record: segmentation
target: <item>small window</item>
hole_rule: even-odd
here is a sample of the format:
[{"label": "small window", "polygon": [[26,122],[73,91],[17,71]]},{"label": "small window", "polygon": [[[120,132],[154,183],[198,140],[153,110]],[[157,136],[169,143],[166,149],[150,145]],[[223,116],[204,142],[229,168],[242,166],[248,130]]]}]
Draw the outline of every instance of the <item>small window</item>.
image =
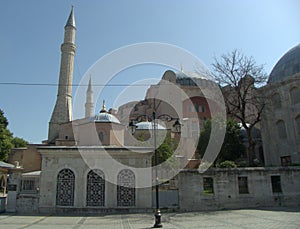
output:
[{"label": "small window", "polygon": [[104,133],[102,132],[99,133],[99,138],[101,142],[103,141],[104,137]]},{"label": "small window", "polygon": [[22,178],[21,183],[21,190],[19,190],[23,193],[34,193],[38,192],[39,188],[39,178],[29,178],[26,177]]},{"label": "small window", "polygon": [[199,106],[197,102],[194,103],[195,111],[198,112],[199,112]]},{"label": "small window", "polygon": [[206,107],[204,106],[202,106],[202,111],[203,113],[206,112]]},{"label": "small window", "polygon": [[65,140],[68,140],[68,136],[65,136]]},{"label": "small window", "polygon": [[284,166],[290,166],[291,164],[291,156],[282,156],[281,159],[281,165]]},{"label": "small window", "polygon": [[277,176],[271,176],[272,190],[273,193],[282,193],[281,184],[280,176],[276,175]]},{"label": "small window", "polygon": [[281,98],[279,94],[277,93],[275,93],[272,97],[272,104],[275,109],[277,109],[281,108]]},{"label": "small window", "polygon": [[280,139],[286,139],[287,137],[286,128],[285,124],[283,120],[280,120],[276,123],[278,135]]},{"label": "small window", "polygon": [[247,177],[238,177],[238,182],[239,194],[247,194],[249,193],[248,186],[248,181]]},{"label": "small window", "polygon": [[209,194],[213,194],[214,192],[213,182],[213,178],[209,177],[204,177],[203,180],[203,189],[204,193]]}]

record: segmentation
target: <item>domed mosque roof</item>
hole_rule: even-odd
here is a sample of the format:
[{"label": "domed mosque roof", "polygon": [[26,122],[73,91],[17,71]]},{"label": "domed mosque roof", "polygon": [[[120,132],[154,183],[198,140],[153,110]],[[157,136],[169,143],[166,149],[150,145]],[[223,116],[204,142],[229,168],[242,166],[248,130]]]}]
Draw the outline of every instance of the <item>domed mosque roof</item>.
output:
[{"label": "domed mosque roof", "polygon": [[114,115],[107,113],[100,113],[98,114],[93,117],[95,122],[104,122],[115,123],[120,124],[120,122]]},{"label": "domed mosque roof", "polygon": [[97,114],[93,117],[91,117],[92,121],[96,122],[107,123],[115,123],[120,124],[120,122],[115,116],[111,114],[106,111],[105,101],[103,101],[102,109],[101,110],[99,114]]},{"label": "domed mosque roof", "polygon": [[283,80],[288,77],[300,72],[300,44],[298,44],[298,45],[291,49],[281,57],[279,61],[276,64],[271,73],[269,77],[268,83],[275,83]]},{"label": "domed mosque roof", "polygon": [[[144,121],[145,122],[140,122],[136,124],[136,129],[139,130],[152,130],[154,126],[153,126],[152,122]],[[157,128],[155,129],[160,130],[165,130],[166,128],[159,124],[157,124]]]}]

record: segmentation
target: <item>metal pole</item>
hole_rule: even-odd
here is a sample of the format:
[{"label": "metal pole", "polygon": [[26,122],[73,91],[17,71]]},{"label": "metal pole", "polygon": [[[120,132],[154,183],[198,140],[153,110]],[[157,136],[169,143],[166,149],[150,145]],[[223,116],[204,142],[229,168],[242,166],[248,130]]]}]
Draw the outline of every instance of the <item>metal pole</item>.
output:
[{"label": "metal pole", "polygon": [[155,97],[154,99],[154,105],[153,118],[153,122],[154,128],[153,126],[154,132],[154,148],[155,166],[155,175],[156,181],[155,185],[156,197],[156,206],[155,219],[155,223],[153,227],[154,228],[160,228],[162,227],[161,220],[161,213],[159,207],[159,187],[158,172],[157,167],[158,163],[158,159],[156,147],[156,114],[155,101]]}]

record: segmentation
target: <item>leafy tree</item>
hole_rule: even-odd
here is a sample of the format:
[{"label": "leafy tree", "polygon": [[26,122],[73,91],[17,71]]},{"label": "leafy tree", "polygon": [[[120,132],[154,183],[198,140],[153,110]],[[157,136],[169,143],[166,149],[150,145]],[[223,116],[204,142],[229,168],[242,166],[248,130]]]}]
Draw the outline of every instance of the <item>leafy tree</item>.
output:
[{"label": "leafy tree", "polygon": [[7,119],[4,115],[4,113],[1,109],[0,112],[0,161],[7,161],[8,157],[8,154],[10,150],[13,146],[12,142],[13,136],[11,132],[7,129],[8,124],[8,120]]},{"label": "leafy tree", "polygon": [[[219,154],[215,162],[220,163],[226,161],[233,161],[238,159],[245,151],[245,146],[243,145],[241,132],[241,128],[236,121],[232,120],[228,120],[227,123],[226,127],[226,131],[224,141]],[[200,134],[197,150],[198,150],[200,158],[202,158],[204,154],[208,144],[210,138],[211,130],[211,121],[209,120],[204,124],[204,128],[203,130]],[[216,122],[219,126],[220,129],[222,124],[221,122]]]},{"label": "leafy tree", "polygon": [[8,124],[9,124],[7,119],[4,114],[4,113],[0,108],[0,161],[7,161],[8,157],[8,154],[11,149],[11,148],[15,147],[16,148],[21,147],[25,147],[28,143],[28,142],[21,138],[15,137],[13,137],[13,135],[7,128]]},{"label": "leafy tree", "polygon": [[249,165],[253,165],[254,151],[256,143],[252,135],[252,128],[261,121],[261,117],[263,110],[265,107],[265,100],[264,95],[260,92],[258,87],[263,85],[267,81],[267,76],[262,65],[257,65],[253,57],[248,57],[244,55],[236,50],[233,50],[232,52],[221,56],[220,60],[216,58],[213,64],[215,78],[223,88],[222,89],[228,115],[242,124],[246,132],[248,140],[248,147]]},{"label": "leafy tree", "polygon": [[[158,147],[156,151],[158,162],[157,164],[160,164],[167,160],[168,158],[172,156],[173,153],[172,142],[171,138],[170,133],[167,133],[167,134],[164,140],[160,146]],[[156,165],[155,160],[155,155],[153,155],[152,162],[153,165]]]},{"label": "leafy tree", "polygon": [[156,151],[158,162],[156,165],[155,160],[155,155],[153,155],[152,160],[152,164],[153,166],[161,164],[167,161],[165,165],[164,163],[164,167],[167,169],[173,168],[177,168],[178,164],[179,163],[175,157],[173,157],[173,154],[177,147],[177,143],[171,138],[171,134],[172,133],[168,132],[165,137],[164,141],[162,143],[157,149]]},{"label": "leafy tree", "polygon": [[26,147],[28,143],[27,141],[23,139],[18,137],[15,137],[12,139],[12,143],[15,149],[16,148]]}]

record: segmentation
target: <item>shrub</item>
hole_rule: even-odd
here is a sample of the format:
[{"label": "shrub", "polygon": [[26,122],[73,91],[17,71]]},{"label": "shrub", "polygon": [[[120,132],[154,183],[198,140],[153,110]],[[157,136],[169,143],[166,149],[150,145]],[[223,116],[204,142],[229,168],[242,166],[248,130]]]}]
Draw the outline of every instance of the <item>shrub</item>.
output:
[{"label": "shrub", "polygon": [[233,161],[226,160],[226,161],[221,162],[219,165],[220,168],[236,168],[237,166],[235,162]]}]

